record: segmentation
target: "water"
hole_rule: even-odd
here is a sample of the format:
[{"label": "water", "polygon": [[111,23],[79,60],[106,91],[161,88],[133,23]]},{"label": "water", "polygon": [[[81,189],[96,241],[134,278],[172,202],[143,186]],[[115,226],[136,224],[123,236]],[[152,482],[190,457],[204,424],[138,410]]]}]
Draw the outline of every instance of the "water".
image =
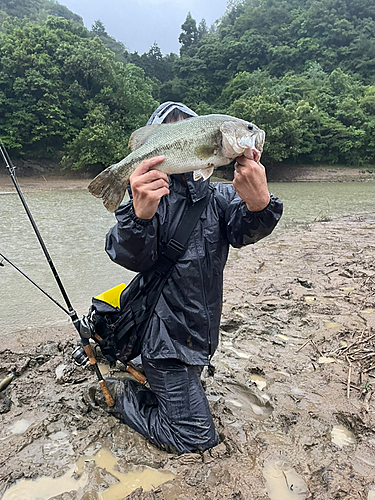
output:
[{"label": "water", "polygon": [[[79,316],[87,313],[92,297],[122,282],[128,283],[134,274],[111,262],[104,250],[105,235],[115,222],[115,217],[104,209],[101,202],[84,190],[26,193],[25,197],[70,299]],[[275,236],[285,229],[301,223],[307,223],[327,217],[333,218],[348,215],[375,214],[375,183],[271,183],[270,190],[284,201],[284,214]],[[64,302],[17,194],[0,195],[0,251],[39,285],[65,306]],[[6,263],[0,270],[0,335],[9,334],[28,327],[66,324],[70,321],[66,314],[57,307],[14,269]]]},{"label": "water", "polygon": [[[175,478],[174,474],[168,471],[161,471],[147,467],[135,468],[125,473],[121,473],[117,467],[117,459],[108,449],[102,448],[94,455],[90,457],[81,457],[76,464],[60,477],[54,478],[43,476],[34,480],[22,479],[9,488],[3,496],[3,500],[47,500],[51,498],[51,491],[56,496],[71,491],[85,490],[84,498],[96,498],[102,500],[120,500],[141,486],[145,492]],[[110,474],[109,478],[103,474],[94,475],[90,478],[84,467],[85,461],[94,461],[96,466]],[[50,436],[51,440],[60,441],[64,438],[65,433],[58,433],[54,437]],[[103,478],[100,484],[91,483],[96,477]],[[75,478],[74,473],[79,474]],[[114,482],[114,478],[119,482]]]},{"label": "water", "polygon": [[[84,191],[69,191],[39,192],[25,194],[26,200],[73,306],[79,315],[86,314],[91,303],[92,297],[122,282],[128,283],[134,274],[111,261],[104,250],[105,235],[115,222],[115,217],[104,209],[101,202]],[[64,307],[65,303],[18,196],[14,194],[0,195],[0,251]],[[55,305],[11,266],[5,262],[5,267],[0,267],[0,335],[8,334],[27,327],[46,325],[63,325],[70,321],[69,317]]]},{"label": "water", "polygon": [[266,490],[271,500],[292,500],[297,499],[304,500],[308,494],[308,489],[306,484],[302,478],[294,470],[287,461],[280,458],[276,460],[271,459],[266,462],[263,469],[263,475],[266,481]]},{"label": "water", "polygon": [[270,190],[282,200],[284,204],[284,213],[280,223],[281,227],[289,227],[294,224],[303,223],[308,223],[326,218],[336,218],[349,215],[358,215],[375,214],[375,183],[371,182],[366,183],[362,182],[333,183],[304,182],[306,183],[269,183]]}]

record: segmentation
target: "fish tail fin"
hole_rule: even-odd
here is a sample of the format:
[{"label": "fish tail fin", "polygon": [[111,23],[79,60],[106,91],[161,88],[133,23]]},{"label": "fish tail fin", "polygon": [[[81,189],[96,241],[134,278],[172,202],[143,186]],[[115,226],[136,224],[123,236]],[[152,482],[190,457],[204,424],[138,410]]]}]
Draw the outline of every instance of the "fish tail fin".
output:
[{"label": "fish tail fin", "polygon": [[110,166],[95,177],[90,183],[88,187],[89,192],[95,197],[103,199],[103,203],[106,209],[111,212],[115,212],[123,200],[128,182],[128,179],[120,181],[114,174],[111,166]]}]

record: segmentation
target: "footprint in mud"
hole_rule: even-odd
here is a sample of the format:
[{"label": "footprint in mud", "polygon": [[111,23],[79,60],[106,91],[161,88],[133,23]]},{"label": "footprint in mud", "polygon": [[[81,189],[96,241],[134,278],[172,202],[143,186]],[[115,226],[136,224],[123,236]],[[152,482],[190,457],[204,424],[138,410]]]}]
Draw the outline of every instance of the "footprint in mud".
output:
[{"label": "footprint in mud", "polygon": [[266,486],[267,492],[271,500],[303,500],[307,497],[308,489],[305,482],[285,460],[280,459],[278,460],[270,460],[265,463],[263,470],[263,475],[266,481]]},{"label": "footprint in mud", "polygon": [[237,410],[259,420],[265,420],[272,414],[273,408],[269,401],[269,397],[265,394],[259,394],[259,396],[251,389],[243,385],[237,384],[226,384],[226,389],[229,391],[224,396],[226,404],[236,411]]}]

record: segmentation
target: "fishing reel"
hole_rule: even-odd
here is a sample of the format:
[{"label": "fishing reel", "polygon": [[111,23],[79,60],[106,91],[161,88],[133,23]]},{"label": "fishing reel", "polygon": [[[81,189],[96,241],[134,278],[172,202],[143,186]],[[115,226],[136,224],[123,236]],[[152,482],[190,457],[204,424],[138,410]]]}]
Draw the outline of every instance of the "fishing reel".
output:
[{"label": "fishing reel", "polygon": [[[84,367],[82,368],[86,367],[91,363],[86,353],[80,340],[77,340],[78,344],[72,353],[72,357],[74,362],[77,366]],[[84,315],[79,321],[79,331],[81,338],[86,339],[90,339],[92,336],[92,328],[90,320]]]},{"label": "fishing reel", "polygon": [[83,345],[78,345],[74,350],[72,353],[72,357],[74,362],[76,365],[84,368],[90,364],[90,363],[89,359],[82,346]]}]

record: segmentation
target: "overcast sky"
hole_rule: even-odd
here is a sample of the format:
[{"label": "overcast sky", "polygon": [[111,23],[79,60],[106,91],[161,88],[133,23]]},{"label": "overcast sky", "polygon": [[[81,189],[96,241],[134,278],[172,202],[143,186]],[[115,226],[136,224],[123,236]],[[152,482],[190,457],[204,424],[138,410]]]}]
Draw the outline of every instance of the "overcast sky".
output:
[{"label": "overcast sky", "polygon": [[136,51],[140,53],[147,52],[151,45],[156,41],[164,54],[172,52],[178,53],[180,46],[178,39],[181,32],[181,25],[184,21],[189,10],[198,25],[201,19],[205,17],[208,27],[223,15],[226,9],[227,0],[85,0],[60,0],[58,1],[83,18],[85,26],[90,29],[95,20],[100,19],[104,24],[109,35],[122,42],[131,52]]}]

